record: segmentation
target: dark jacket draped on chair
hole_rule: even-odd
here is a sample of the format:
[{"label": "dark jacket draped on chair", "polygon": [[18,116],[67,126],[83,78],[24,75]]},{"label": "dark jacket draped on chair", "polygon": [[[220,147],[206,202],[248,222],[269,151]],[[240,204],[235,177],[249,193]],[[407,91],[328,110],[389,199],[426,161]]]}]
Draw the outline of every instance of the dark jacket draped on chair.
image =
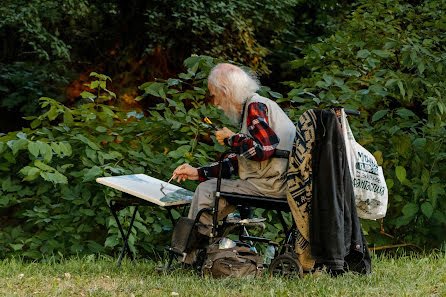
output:
[{"label": "dark jacket draped on chair", "polygon": [[[296,253],[301,253],[309,247],[316,266],[326,265],[330,271],[342,271],[349,270],[361,273],[371,272],[371,262],[368,247],[357,215],[352,183],[347,162],[345,147],[338,118],[332,111],[312,110],[301,115],[306,119],[311,119],[311,126],[314,131],[314,135],[311,140],[311,180],[309,185],[307,180],[305,192],[298,189],[299,183],[295,183],[298,171],[295,167],[303,164],[303,162],[292,162],[293,156],[290,156],[290,169],[288,177],[288,199],[296,224],[301,227],[308,223],[309,229],[306,235],[303,228],[298,228],[299,235],[306,245],[296,245]],[[293,211],[300,208],[304,212],[309,213],[309,221],[303,221],[304,216],[296,217],[299,212]],[[308,147],[302,148],[298,138],[293,151],[304,151],[309,154]],[[308,135],[308,131],[301,131],[298,124],[297,135]],[[294,161],[296,161],[296,153],[294,153]],[[301,194],[305,194],[303,201]],[[291,205],[293,200],[296,205]]]}]

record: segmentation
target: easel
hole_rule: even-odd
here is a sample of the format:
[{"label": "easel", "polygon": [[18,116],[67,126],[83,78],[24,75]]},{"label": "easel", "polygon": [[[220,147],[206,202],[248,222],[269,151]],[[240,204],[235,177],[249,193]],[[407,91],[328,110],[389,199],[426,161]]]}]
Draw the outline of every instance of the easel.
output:
[{"label": "easel", "polygon": [[[121,235],[123,239],[123,243],[118,262],[119,266],[126,251],[132,261],[134,257],[128,245],[128,240],[131,233],[139,206],[160,206],[168,210],[169,218],[175,226],[175,220],[172,214],[172,209],[183,207],[183,217],[187,205],[191,203],[193,193],[177,186],[173,185],[143,174],[121,176],[107,177],[95,179],[99,183],[123,192],[122,197],[115,198],[111,198],[109,207],[116,222]],[[124,208],[134,206],[131,220],[126,234],[124,231],[116,213]],[[164,185],[163,191],[160,191],[161,185]]]}]

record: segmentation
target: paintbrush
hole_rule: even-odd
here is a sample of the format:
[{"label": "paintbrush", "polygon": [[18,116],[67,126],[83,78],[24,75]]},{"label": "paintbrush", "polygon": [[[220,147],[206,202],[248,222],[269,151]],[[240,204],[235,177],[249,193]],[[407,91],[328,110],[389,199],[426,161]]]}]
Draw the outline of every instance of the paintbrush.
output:
[{"label": "paintbrush", "polygon": [[206,117],[202,120],[207,124],[209,125],[216,131],[220,130],[212,123],[212,122],[208,117]]},{"label": "paintbrush", "polygon": [[165,186],[166,188],[167,186],[171,181],[174,177],[174,174],[168,181],[166,184],[161,184],[160,191],[164,194],[165,194],[163,190],[164,190]]}]

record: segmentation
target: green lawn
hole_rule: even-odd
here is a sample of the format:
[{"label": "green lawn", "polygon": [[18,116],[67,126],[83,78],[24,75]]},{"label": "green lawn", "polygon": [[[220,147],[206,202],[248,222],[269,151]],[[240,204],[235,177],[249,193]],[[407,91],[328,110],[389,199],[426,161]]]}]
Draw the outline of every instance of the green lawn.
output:
[{"label": "green lawn", "polygon": [[92,257],[65,260],[54,263],[25,263],[19,260],[4,260],[0,262],[0,296],[7,296],[199,296],[355,296],[446,296],[446,255],[431,254],[427,256],[373,257],[373,274],[366,276],[360,276],[349,273],[337,278],[332,278],[324,274],[307,276],[302,279],[288,279],[282,278],[272,279],[267,275],[258,279],[230,279],[216,280],[206,277],[204,278],[185,270],[178,270],[168,274],[158,274],[154,269],[158,262],[139,260],[134,263],[125,260],[118,269],[114,258],[105,257],[96,260]]}]

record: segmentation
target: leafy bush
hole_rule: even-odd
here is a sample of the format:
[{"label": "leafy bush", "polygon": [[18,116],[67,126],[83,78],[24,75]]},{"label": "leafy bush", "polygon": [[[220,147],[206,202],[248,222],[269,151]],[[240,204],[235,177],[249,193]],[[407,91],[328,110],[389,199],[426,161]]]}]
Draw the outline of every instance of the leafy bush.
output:
[{"label": "leafy bush", "polygon": [[[275,43],[281,43],[279,36],[291,26],[294,20],[293,9],[297,1],[283,1],[279,3],[274,1],[237,1],[222,2],[218,1],[152,1],[146,12],[146,24],[149,44],[147,50],[151,52],[158,47],[171,50],[178,53],[185,52],[186,56],[192,53],[209,55],[227,60],[233,60],[248,65],[261,72],[269,72],[264,60],[268,52],[268,42]],[[261,41],[255,36],[263,30],[269,39]]]},{"label": "leafy bush", "polygon": [[12,64],[0,64],[3,71],[0,75],[0,95],[2,98],[0,101],[0,106],[9,110],[18,110],[23,114],[28,116],[37,114],[40,110],[38,100],[43,95],[60,98],[59,96],[62,92],[63,88],[68,84],[68,79],[70,76],[67,69],[60,63],[56,61],[54,64],[38,65],[31,63],[23,62],[19,62]]},{"label": "leafy bush", "polygon": [[[67,0],[3,0],[0,9],[0,38],[3,42],[0,51],[0,66],[3,70],[0,74],[0,114],[17,114],[0,123],[0,131],[11,131],[23,126],[16,119],[26,116],[35,115],[39,112],[38,99],[42,94],[60,101],[67,99],[69,105],[77,98],[78,92],[72,92],[81,80],[85,74],[93,70],[108,73],[114,80],[114,87],[118,89],[118,104],[125,106],[134,106],[133,96],[136,84],[158,77],[168,78],[183,70],[180,63],[192,54],[205,54],[244,64],[262,73],[271,73],[272,69],[276,74],[267,78],[275,85],[287,74],[282,67],[286,61],[298,57],[304,43],[330,31],[337,25],[336,19],[346,10],[348,1],[318,0],[255,1],[251,0],[235,1],[155,1],[133,0],[129,1]],[[68,82],[74,82],[67,90]]]},{"label": "leafy bush", "polygon": [[[0,137],[0,196],[0,208],[1,224],[0,241],[5,248],[1,252],[2,256],[14,254],[36,259],[50,255],[62,255],[104,252],[119,245],[120,236],[116,225],[107,207],[106,199],[118,194],[95,183],[95,178],[101,176],[143,173],[166,179],[174,168],[174,161],[182,162],[185,151],[184,138],[189,140],[188,133],[197,133],[196,126],[184,121],[177,128],[170,118],[160,119],[155,111],[153,116],[144,118],[142,114],[134,112],[124,113],[115,108],[99,103],[113,98],[114,94],[106,89],[107,76],[92,73],[97,79],[89,84],[90,88],[97,90],[97,94],[83,92],[83,98],[92,101],[72,110],[49,98],[41,98],[42,107],[46,112],[38,117],[31,117],[31,127]],[[141,253],[152,253],[162,247],[169,238],[164,231],[172,227],[165,210],[154,207],[140,210],[136,217],[135,228],[129,240],[131,249],[138,247]],[[179,138],[159,139],[166,132],[152,133],[152,127],[163,124],[163,128],[174,126]],[[203,152],[203,158],[211,158],[213,146],[196,143],[196,150]],[[190,122],[196,123],[200,116],[199,112],[192,111],[187,115]],[[128,218],[130,210],[120,212],[120,220]],[[135,244],[137,235],[140,240]]]},{"label": "leafy bush", "polygon": [[373,244],[380,245],[393,242],[404,242],[435,247],[446,240],[446,194],[444,189],[446,177],[446,148],[445,144],[446,106],[446,84],[444,80],[446,65],[445,45],[446,41],[446,19],[442,13],[446,8],[446,4],[441,1],[422,1],[419,5],[398,1],[373,1],[365,0],[358,3],[338,32],[305,49],[305,57],[291,62],[292,67],[306,74],[299,82],[286,82],[292,89],[284,100],[290,105],[289,115],[293,117],[303,111],[316,106],[322,108],[341,105],[348,108],[361,110],[361,120],[352,119],[355,134],[360,143],[372,152],[383,167],[389,190],[389,207],[387,216],[384,220],[384,231],[395,235],[393,239],[381,232],[378,222],[364,221],[363,225]]},{"label": "leafy bush", "polygon": [[0,74],[0,111],[15,112],[20,115],[30,116],[39,113],[38,100],[42,95],[54,97],[61,101],[65,98],[65,89],[75,72],[72,61],[79,57],[89,56],[93,60],[91,48],[95,48],[97,39],[101,37],[106,40],[111,39],[102,37],[108,32],[96,23],[104,23],[107,16],[115,14],[115,8],[116,4],[85,0],[78,1],[36,0],[25,1],[21,0],[3,0],[0,9],[0,39],[4,41],[0,53],[0,66],[2,70]]}]

